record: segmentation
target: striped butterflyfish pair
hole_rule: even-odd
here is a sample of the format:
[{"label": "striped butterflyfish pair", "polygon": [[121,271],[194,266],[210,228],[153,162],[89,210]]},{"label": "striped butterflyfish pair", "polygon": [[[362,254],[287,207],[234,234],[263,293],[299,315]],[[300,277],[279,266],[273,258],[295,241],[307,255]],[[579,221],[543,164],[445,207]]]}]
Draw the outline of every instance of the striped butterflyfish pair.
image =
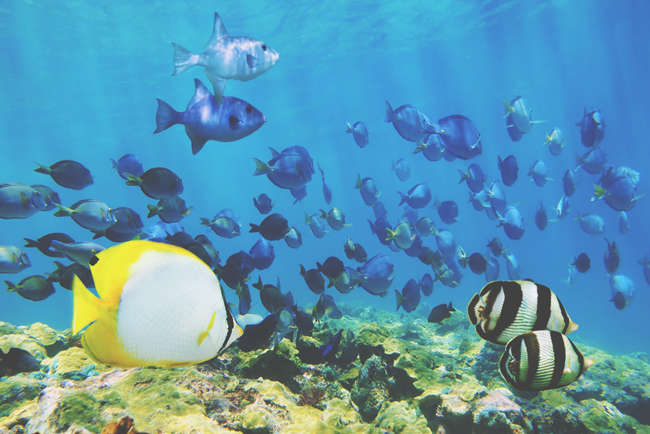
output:
[{"label": "striped butterflyfish pair", "polygon": [[147,241],[129,241],[99,252],[90,259],[90,268],[99,298],[89,291],[76,275],[73,282],[73,333],[77,334],[85,328],[81,342],[88,356],[100,363],[121,367],[160,366],[165,367],[179,367],[199,363],[213,358],[242,335],[242,330],[231,314],[216,276],[204,262],[187,250],[172,245]]},{"label": "striped butterflyfish pair", "polygon": [[485,285],[481,291],[472,298],[468,305],[468,316],[470,321],[474,326],[478,335],[489,342],[499,345],[505,345],[512,339],[522,334],[537,330],[550,330],[559,332],[566,335],[579,327],[571,320],[559,299],[549,288],[531,281],[493,281]]}]

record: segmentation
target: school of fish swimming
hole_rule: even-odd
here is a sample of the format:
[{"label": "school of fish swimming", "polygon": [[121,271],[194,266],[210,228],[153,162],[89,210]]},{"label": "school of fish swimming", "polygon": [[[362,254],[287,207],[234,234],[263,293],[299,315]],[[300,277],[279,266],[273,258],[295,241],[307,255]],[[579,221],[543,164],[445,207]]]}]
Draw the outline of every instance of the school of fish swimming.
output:
[{"label": "school of fish swimming", "polygon": [[[360,266],[348,266],[335,254],[309,268],[296,263],[307,286],[318,298],[310,310],[295,304],[291,291],[282,292],[279,279],[275,285],[258,281],[250,286],[258,290],[260,301],[269,314],[264,318],[249,312],[253,298],[248,282],[253,271],[271,268],[275,258],[273,242],[284,240],[291,249],[302,246],[302,233],[281,214],[273,213],[274,201],[263,192],[252,199],[262,218],[245,229],[261,236],[248,252],[241,250],[222,262],[215,247],[206,235],[190,236],[179,223],[193,211],[180,196],[184,191],[181,178],[167,167],[145,169],[136,154],[126,154],[111,164],[121,179],[158,203],[147,205],[148,217],[160,220],[145,231],[140,214],[129,208],[112,208],[98,199],[85,199],[66,207],[55,190],[47,185],[0,184],[0,219],[24,219],[42,211],[55,211],[55,217],[68,217],[92,234],[92,240],[76,241],[64,233],[49,233],[35,240],[26,238],[25,247],[38,249],[45,256],[72,261],[67,265],[54,260],[55,271],[28,277],[15,284],[7,280],[8,289],[31,301],[42,301],[55,292],[54,283],[74,293],[74,333],[86,328],[82,344],[94,360],[119,366],[181,366],[210,359],[233,342],[244,352],[269,346],[294,333],[309,335],[317,322],[326,315],[337,319],[343,315],[328,287],[345,294],[359,287],[374,295],[386,297],[396,276],[393,264],[385,251],[372,254],[349,237],[343,248],[346,258]],[[461,283],[463,268],[485,277],[488,285],[470,301],[467,315],[481,337],[497,345],[507,345],[499,369],[509,385],[528,391],[562,387],[578,378],[591,364],[565,336],[576,327],[553,292],[544,286],[522,280],[518,260],[497,237],[487,242],[487,253],[466,253],[450,229],[437,227],[429,217],[417,215],[427,207],[435,209],[442,222],[451,227],[460,215],[457,202],[435,198],[425,181],[402,191],[393,205],[404,208],[397,222],[388,221],[388,206],[379,201],[381,191],[374,179],[359,175],[355,186],[373,218],[368,220],[370,232],[392,252],[400,252],[431,267],[433,273],[409,280],[401,291],[395,290],[397,309],[413,312],[423,296],[430,296],[436,281],[453,289]],[[250,37],[230,37],[219,15],[215,12],[213,32],[202,54],[194,54],[174,42],[174,76],[194,66],[203,67],[214,93],[196,78],[194,93],[183,113],[158,98],[155,135],[177,124],[184,125],[194,155],[209,141],[234,142],[255,133],[268,119],[249,102],[224,94],[227,80],[249,81],[269,71],[279,60],[279,54],[264,42]],[[545,204],[540,202],[533,219],[539,231],[568,217],[579,171],[601,176],[594,184],[592,201],[600,200],[619,213],[618,230],[625,235],[630,229],[627,215],[640,197],[635,190],[641,174],[628,167],[607,165],[602,144],[606,125],[600,110],[585,111],[577,125],[587,153],[576,156],[577,168],[567,168],[562,179],[563,193],[550,219]],[[420,153],[429,161],[471,160],[484,152],[478,126],[464,115],[450,115],[435,121],[411,104],[394,108],[386,101],[385,123],[391,123],[400,137],[415,145],[414,154]],[[473,163],[460,172],[460,183],[466,183],[473,208],[495,222],[510,240],[520,240],[526,233],[524,218],[514,203],[506,200],[506,189],[518,181],[519,169],[516,156],[510,155],[496,161],[501,179],[488,183],[483,167]],[[270,160],[255,158],[254,176],[265,175],[276,188],[289,190],[297,203],[307,196],[306,186],[317,172],[307,148],[295,145],[279,151],[270,147]],[[54,183],[66,189],[83,190],[94,182],[89,170],[77,161],[63,160],[47,166],[39,164],[35,171],[49,176]],[[613,306],[622,310],[634,299],[634,284],[626,275],[616,274],[621,259],[615,242],[608,241],[603,261],[609,274]],[[505,128],[515,143],[535,125],[528,102],[519,95],[505,104]],[[305,223],[317,239],[347,227],[343,211],[335,206],[305,215]],[[200,217],[201,224],[226,240],[238,236],[245,230],[234,209],[222,209],[212,218]],[[351,332],[345,332],[346,346],[337,358],[343,335],[340,331],[321,350],[321,359],[333,363],[349,363],[356,358]],[[31,266],[28,256],[19,246],[0,246],[0,273],[15,274]],[[576,213],[581,231],[598,237],[606,231],[601,215]],[[371,145],[367,126],[359,120],[345,129],[361,149]],[[552,158],[562,153],[566,140],[558,127],[544,135]],[[538,159],[527,172],[538,188],[548,182],[546,162]],[[569,265],[569,286],[576,275],[590,270],[590,257],[585,251]],[[186,330],[166,340],[155,334],[166,328],[159,319],[188,323]],[[427,321],[440,324],[455,310],[450,302],[433,307]],[[407,159],[393,161],[392,168],[400,182],[408,182],[412,173]],[[232,316],[219,282],[234,290],[239,300],[236,316]],[[330,207],[334,196],[319,163],[324,201]],[[521,353],[538,359],[540,370],[524,368]],[[188,279],[194,282],[192,297],[177,297],[179,287],[186,287]],[[501,255],[505,257],[509,281],[499,281]],[[650,285],[650,258],[638,260]],[[422,244],[427,235],[435,239],[436,250]],[[108,248],[94,241],[103,237],[116,244]],[[96,288],[99,299],[86,289]],[[541,347],[549,351],[532,354]],[[117,309],[105,309],[112,302]]]}]

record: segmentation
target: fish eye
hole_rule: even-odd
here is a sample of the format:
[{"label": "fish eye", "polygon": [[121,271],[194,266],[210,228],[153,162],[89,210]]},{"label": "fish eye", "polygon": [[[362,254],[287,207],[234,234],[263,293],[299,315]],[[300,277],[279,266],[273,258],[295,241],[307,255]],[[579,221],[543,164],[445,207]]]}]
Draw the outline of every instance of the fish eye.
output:
[{"label": "fish eye", "polygon": [[266,45],[262,45],[262,48],[265,52],[267,50],[267,46]]},{"label": "fish eye", "polygon": [[252,108],[250,105],[246,107],[246,112],[250,114],[252,112]]}]

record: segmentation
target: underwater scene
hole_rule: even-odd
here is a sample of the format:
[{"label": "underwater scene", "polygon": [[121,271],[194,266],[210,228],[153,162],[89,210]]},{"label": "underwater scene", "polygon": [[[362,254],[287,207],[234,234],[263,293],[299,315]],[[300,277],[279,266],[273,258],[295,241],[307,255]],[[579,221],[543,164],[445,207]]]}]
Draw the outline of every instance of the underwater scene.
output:
[{"label": "underwater scene", "polygon": [[6,0],[0,4],[0,150],[0,272],[8,290],[0,290],[0,433],[225,433],[650,434],[650,338],[645,330],[650,299],[650,254],[647,129],[649,125],[650,3],[642,1],[566,0],[303,1],[229,0],[211,2]]}]

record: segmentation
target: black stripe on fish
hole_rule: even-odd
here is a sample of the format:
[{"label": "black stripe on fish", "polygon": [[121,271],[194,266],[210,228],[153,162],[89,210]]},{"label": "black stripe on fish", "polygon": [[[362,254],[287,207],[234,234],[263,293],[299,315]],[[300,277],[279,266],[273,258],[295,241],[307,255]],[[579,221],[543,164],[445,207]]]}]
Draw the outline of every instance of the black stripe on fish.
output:
[{"label": "black stripe on fish", "polygon": [[566,351],[565,342],[563,337],[564,335],[557,332],[549,331],[553,349],[554,361],[554,367],[551,379],[547,387],[550,388],[558,388],[563,374],[566,360]]},{"label": "black stripe on fish", "polygon": [[221,286],[221,291],[224,308],[226,312],[227,327],[227,332],[224,341],[219,349],[217,353],[218,355],[225,348],[232,334],[234,327],[235,322],[229,307],[226,300],[225,294],[223,290],[223,286]]},{"label": "black stripe on fish", "polygon": [[[510,281],[501,282],[501,291],[503,291],[504,300],[499,317],[496,319],[496,323],[494,329],[487,333],[490,337],[489,341],[498,344],[498,338],[502,335],[504,331],[514,323],[518,312],[522,303],[523,297],[523,292],[520,285],[518,283]],[[491,308],[494,304],[498,291],[494,291],[490,294],[495,294],[492,303],[488,302]]]},{"label": "black stripe on fish", "polygon": [[521,346],[523,335],[520,335],[509,341],[501,358],[499,364],[499,369],[503,378],[510,384],[514,387],[518,381],[519,372],[520,372]]},{"label": "black stripe on fish", "polygon": [[476,315],[476,307],[478,304],[480,300],[480,296],[476,293],[473,298],[470,301],[468,305],[467,311],[468,317],[472,325],[476,325],[478,322],[478,318]]},{"label": "black stripe on fish", "polygon": [[541,352],[540,349],[540,344],[536,334],[532,333],[527,333],[521,336],[526,346],[527,356],[527,372],[526,377],[520,386],[521,389],[526,390],[531,390],[532,383],[538,373]]},{"label": "black stripe on fish", "polygon": [[576,376],[576,380],[578,378],[584,373],[585,369],[585,359],[584,357],[571,340],[567,338],[567,339],[570,343],[574,352],[578,358],[580,373]]},{"label": "black stripe on fish", "polygon": [[533,330],[546,330],[551,314],[551,310],[553,294],[549,288],[543,285],[536,284],[537,290],[537,304],[536,319],[533,326]]},{"label": "black stripe on fish", "polygon": [[558,302],[559,307],[564,321],[564,326],[562,332],[562,334],[567,334],[567,331],[571,322],[569,317],[559,298],[556,297]]}]

